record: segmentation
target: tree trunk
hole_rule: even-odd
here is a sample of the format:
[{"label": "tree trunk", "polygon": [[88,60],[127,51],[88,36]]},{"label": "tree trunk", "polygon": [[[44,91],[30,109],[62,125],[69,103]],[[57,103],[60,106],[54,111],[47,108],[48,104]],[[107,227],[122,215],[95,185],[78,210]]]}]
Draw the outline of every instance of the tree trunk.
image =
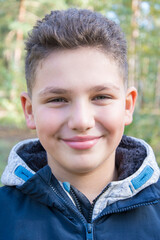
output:
[{"label": "tree trunk", "polygon": [[140,15],[140,11],[139,7],[140,3],[140,0],[132,0],[132,7],[131,5],[132,11],[131,24],[131,28],[132,30],[130,43],[129,50],[130,57],[129,58],[129,81],[130,85],[134,85],[137,86],[136,77],[135,78],[136,74],[136,42],[137,38],[139,35],[138,21],[137,20]]},{"label": "tree trunk", "polygon": [[[12,89],[10,93],[11,102],[15,100],[18,87],[17,80],[17,72],[18,74],[21,68],[21,62],[22,50],[23,36],[23,32],[21,28],[16,30],[16,45],[13,58],[14,63],[13,64],[14,76],[12,82]],[[24,23],[25,15],[25,9],[26,11],[25,5],[25,1],[27,0],[20,0],[18,15],[18,22],[22,23],[23,21]]]},{"label": "tree trunk", "polygon": [[[23,33],[22,29],[17,29],[16,38],[16,46],[14,56],[15,66],[18,67],[21,59],[22,51],[21,44],[22,46],[23,37]],[[25,0],[20,0],[19,10],[18,17],[18,21],[20,22],[24,22],[25,16],[25,10],[26,12],[25,5]]]},{"label": "tree trunk", "polygon": [[155,107],[156,109],[160,109],[160,60],[158,60],[157,69],[157,77],[156,81],[155,94]]},{"label": "tree trunk", "polygon": [[138,101],[140,109],[143,109],[145,106],[145,98],[144,96],[146,92],[146,82],[149,69],[149,63],[150,59],[148,57],[144,57],[146,58],[143,58],[142,64],[141,71],[140,75],[141,77],[138,82],[138,90],[139,94]]}]

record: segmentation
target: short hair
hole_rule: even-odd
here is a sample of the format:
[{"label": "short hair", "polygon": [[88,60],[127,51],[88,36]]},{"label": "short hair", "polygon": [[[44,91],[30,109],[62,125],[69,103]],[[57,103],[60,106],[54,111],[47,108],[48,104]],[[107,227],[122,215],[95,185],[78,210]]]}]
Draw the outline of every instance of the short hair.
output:
[{"label": "short hair", "polygon": [[51,11],[51,13],[45,16],[42,20],[38,20],[37,23],[29,34],[28,38],[26,41],[26,50],[27,52],[25,62],[25,71],[28,91],[31,95],[32,89],[35,83],[36,71],[38,65],[41,60],[46,58],[49,54],[56,50],[75,49],[81,47],[95,47],[105,52],[107,56],[111,57],[118,65],[123,78],[125,84],[127,83],[128,75],[127,51],[126,42],[124,35],[119,25],[112,21],[108,19],[104,16],[99,13],[90,10],[84,9],[80,9],[70,8],[72,9],[57,11]]}]

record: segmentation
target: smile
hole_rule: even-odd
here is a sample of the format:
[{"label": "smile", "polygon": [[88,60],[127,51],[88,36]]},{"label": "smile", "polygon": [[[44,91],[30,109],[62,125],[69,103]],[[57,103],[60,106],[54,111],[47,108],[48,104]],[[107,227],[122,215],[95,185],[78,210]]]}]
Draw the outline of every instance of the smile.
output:
[{"label": "smile", "polygon": [[92,148],[99,140],[102,137],[86,136],[82,136],[80,137],[75,137],[68,139],[62,139],[63,143],[64,142],[70,147],[74,149],[83,150]]}]

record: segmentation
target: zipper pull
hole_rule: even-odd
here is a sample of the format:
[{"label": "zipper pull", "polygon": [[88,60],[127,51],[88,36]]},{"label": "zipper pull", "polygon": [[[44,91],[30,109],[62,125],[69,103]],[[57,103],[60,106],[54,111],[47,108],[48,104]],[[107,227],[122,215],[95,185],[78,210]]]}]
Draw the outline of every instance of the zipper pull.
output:
[{"label": "zipper pull", "polygon": [[86,230],[86,240],[93,240],[93,227],[91,223],[87,223]]}]

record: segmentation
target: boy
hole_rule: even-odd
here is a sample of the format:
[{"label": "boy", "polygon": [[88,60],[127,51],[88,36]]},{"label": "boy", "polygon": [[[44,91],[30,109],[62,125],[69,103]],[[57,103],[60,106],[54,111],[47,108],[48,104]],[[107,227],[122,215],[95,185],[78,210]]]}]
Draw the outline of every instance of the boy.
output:
[{"label": "boy", "polygon": [[160,209],[159,202],[160,191],[159,182],[159,169],[152,150],[148,144],[143,141],[130,137],[123,136],[124,127],[132,122],[132,116],[134,109],[137,93],[134,87],[127,88],[127,68],[126,45],[124,37],[120,29],[116,24],[97,13],[86,10],[69,9],[65,11],[53,11],[42,20],[38,22],[30,34],[26,44],[27,55],[26,60],[26,76],[28,92],[20,94],[27,125],[31,129],[36,129],[38,139],[26,140],[18,144],[12,149],[7,166],[2,176],[2,183],[7,186],[1,187],[0,194],[1,218],[0,225],[0,239],[16,240],[20,239],[27,240],[32,239],[36,240],[81,239],[108,239],[121,240],[160,239],[159,228],[160,221],[159,214]]}]

